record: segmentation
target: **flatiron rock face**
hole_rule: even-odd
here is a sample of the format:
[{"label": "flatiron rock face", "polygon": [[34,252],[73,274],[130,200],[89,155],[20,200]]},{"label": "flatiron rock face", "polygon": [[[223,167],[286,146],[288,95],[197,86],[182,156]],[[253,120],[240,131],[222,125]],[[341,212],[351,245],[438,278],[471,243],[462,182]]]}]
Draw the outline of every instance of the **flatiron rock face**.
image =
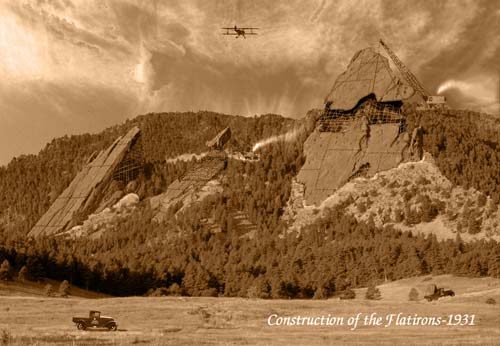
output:
[{"label": "flatiron rock face", "polygon": [[316,130],[309,136],[304,145],[306,160],[297,177],[297,182],[304,185],[304,200],[306,205],[318,205],[335,191],[350,180],[360,176],[369,177],[378,172],[390,169],[407,160],[418,159],[421,154],[418,145],[413,145],[407,132],[400,133],[400,124],[379,124],[369,125],[366,118],[357,118],[345,127],[345,131],[339,132],[321,132]]},{"label": "flatiron rock face", "polygon": [[28,234],[28,236],[33,237],[55,235],[64,231],[74,226],[73,222],[76,215],[81,214],[88,214],[92,212],[92,207],[96,202],[103,188],[105,188],[112,178],[113,172],[125,156],[140,132],[139,128],[134,127],[124,136],[119,138],[108,148],[100,152],[95,158],[92,156],[86,166],[81,170],[70,184],[55,201]]},{"label": "flatiron rock face", "polygon": [[220,178],[227,165],[227,153],[223,150],[225,144],[231,139],[231,130],[228,126],[220,132],[211,140],[205,143],[211,150],[196,166],[182,177],[176,180],[170,184],[165,192],[150,199],[150,206],[154,213],[153,221],[162,222],[166,220],[169,215],[173,215],[187,208],[194,203],[200,201],[207,196],[221,191]]},{"label": "flatiron rock face", "polygon": [[155,214],[153,219],[157,222],[161,222],[167,219],[170,212],[174,214],[179,210],[188,206],[202,199],[206,196],[215,192],[220,192],[219,175],[226,167],[225,156],[217,155],[208,155],[194,168],[184,176],[170,184],[165,192],[150,199],[150,204]]},{"label": "flatiron rock face", "polygon": [[399,79],[391,70],[387,59],[369,48],[357,52],[345,71],[337,79],[332,90],[326,99],[325,108],[317,123],[316,128],[304,143],[304,151],[306,161],[296,178],[296,183],[303,185],[303,196],[300,196],[304,205],[318,205],[349,181],[357,177],[370,177],[381,171],[390,169],[407,160],[419,160],[422,154],[418,133],[411,135],[406,132],[406,117],[402,108],[402,101],[414,95],[414,90]]},{"label": "flatiron rock face", "polygon": [[387,58],[377,53],[371,48],[366,48],[355,54],[348,66],[345,72],[338,77],[331,91],[326,98],[325,103],[330,104],[332,109],[347,110],[353,109],[361,99],[371,94],[373,94],[378,102],[386,102],[401,101],[410,98],[415,92],[410,86],[399,79],[391,69]]}]

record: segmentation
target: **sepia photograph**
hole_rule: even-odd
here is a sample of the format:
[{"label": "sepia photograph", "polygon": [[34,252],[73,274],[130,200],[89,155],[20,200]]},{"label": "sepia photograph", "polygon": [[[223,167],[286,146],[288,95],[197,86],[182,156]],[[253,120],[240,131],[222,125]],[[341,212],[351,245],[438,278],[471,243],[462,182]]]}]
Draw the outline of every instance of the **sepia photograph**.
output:
[{"label": "sepia photograph", "polygon": [[248,345],[500,345],[500,1],[489,0],[0,0],[0,346]]}]

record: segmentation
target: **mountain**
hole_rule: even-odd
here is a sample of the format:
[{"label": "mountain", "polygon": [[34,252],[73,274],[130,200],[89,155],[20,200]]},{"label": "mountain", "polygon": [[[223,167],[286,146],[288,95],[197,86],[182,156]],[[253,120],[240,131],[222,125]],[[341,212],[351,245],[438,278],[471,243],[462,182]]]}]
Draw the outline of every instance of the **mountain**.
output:
[{"label": "mountain", "polygon": [[325,298],[351,288],[387,280],[394,280],[419,275],[448,273],[471,276],[500,276],[499,216],[500,190],[500,121],[486,114],[411,104],[415,92],[391,71],[387,58],[368,48],[356,54],[343,74],[336,81],[323,110],[312,110],[302,119],[294,120],[271,114],[250,118],[207,112],[145,114],[94,135],[82,135],[54,139],[37,155],[21,156],[0,169],[0,261],[7,260],[15,272],[25,265],[31,278],[65,279],[80,287],[119,296],[146,294],[182,294],[194,296],[247,296],[269,298]]},{"label": "mountain", "polygon": [[[0,224],[9,232],[25,234],[29,231],[74,178],[93,154],[109,147],[118,136],[126,134],[132,127],[136,126],[141,129],[143,140],[144,177],[148,182],[144,187],[141,197],[156,195],[188,169],[189,163],[181,162],[166,164],[164,159],[186,153],[200,153],[206,150],[205,142],[215,136],[222,128],[230,126],[234,134],[232,139],[227,145],[229,149],[247,151],[260,139],[271,136],[282,131],[293,124],[293,120],[274,115],[267,115],[251,118],[226,115],[208,112],[174,113],[144,115],[94,135],[85,134],[55,139],[50,143],[37,155],[24,155],[14,159],[7,165],[0,168]],[[114,190],[126,188],[117,185]]]},{"label": "mountain", "polygon": [[[433,156],[435,161],[412,161],[369,177],[358,176],[333,193],[333,199],[347,190],[353,190],[349,203],[333,204],[309,220],[299,233],[290,231],[290,224],[284,216],[290,201],[294,180],[306,160],[303,146],[315,127],[319,112],[313,112],[305,119],[296,121],[273,115],[251,118],[235,117],[213,113],[155,114],[141,116],[96,135],[84,135],[55,139],[38,154],[17,158],[0,170],[2,189],[2,243],[0,259],[7,258],[17,271],[25,263],[34,276],[47,276],[57,280],[68,279],[75,285],[117,295],[143,294],[152,289],[195,295],[245,296],[250,293],[265,297],[311,297],[315,294],[331,295],[348,287],[355,287],[384,278],[394,279],[429,273],[452,273],[471,276],[500,275],[500,249],[496,242],[488,240],[485,228],[475,235],[476,242],[466,242],[457,234],[472,234],[468,226],[456,233],[456,226],[464,220],[464,208],[468,202],[471,215],[481,215],[482,224],[493,235],[497,230],[493,218],[484,218],[498,203],[499,171],[494,164],[500,160],[496,147],[498,132],[481,122],[482,114],[462,111],[418,111],[410,109],[407,114],[408,129],[422,127],[422,149]],[[144,171],[138,178],[137,194],[140,200],[99,237],[70,239],[46,238],[26,240],[26,233],[94,152],[109,145],[133,126],[141,127],[145,160]],[[257,142],[272,138],[282,138],[258,149],[260,160],[250,161],[229,158],[220,190],[173,218],[157,223],[149,199],[164,192],[168,185],[196,165],[196,161],[164,160],[185,153],[201,153],[205,151],[204,142],[228,125],[233,133],[227,147],[243,151],[250,150]],[[449,231],[453,240],[404,232],[448,217],[458,214]],[[410,223],[400,222],[382,223],[392,205],[398,203],[404,216],[406,209],[423,212]],[[115,189],[120,192],[126,188],[117,181]],[[296,132],[295,136],[279,136],[291,131]],[[460,198],[464,203],[460,208],[455,203]],[[424,203],[430,203],[430,208],[420,208]]]},{"label": "mountain", "polygon": [[426,153],[420,161],[402,163],[395,168],[380,172],[371,178],[357,178],[345,184],[329,196],[317,207],[297,207],[290,211],[295,214],[292,228],[298,231],[307,224],[313,222],[324,214],[324,210],[341,204],[346,212],[365,222],[372,222],[378,227],[391,225],[400,230],[417,232],[436,235],[438,239],[454,239],[458,233],[465,242],[484,238],[500,240],[500,214],[498,206],[490,197],[472,187],[468,189],[453,184],[439,171],[432,156]]}]

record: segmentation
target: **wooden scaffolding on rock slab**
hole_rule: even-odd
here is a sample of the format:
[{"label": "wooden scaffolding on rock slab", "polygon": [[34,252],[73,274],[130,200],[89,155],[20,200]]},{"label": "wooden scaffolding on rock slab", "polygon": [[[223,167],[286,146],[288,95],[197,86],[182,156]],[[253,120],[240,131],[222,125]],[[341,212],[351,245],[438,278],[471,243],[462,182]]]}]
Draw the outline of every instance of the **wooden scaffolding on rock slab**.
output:
[{"label": "wooden scaffolding on rock slab", "polygon": [[126,185],[131,181],[136,179],[139,174],[143,171],[144,163],[144,154],[142,142],[142,136],[138,135],[131,144],[130,148],[128,150],[125,154],[124,159],[118,164],[113,173],[113,179],[122,182]]}]

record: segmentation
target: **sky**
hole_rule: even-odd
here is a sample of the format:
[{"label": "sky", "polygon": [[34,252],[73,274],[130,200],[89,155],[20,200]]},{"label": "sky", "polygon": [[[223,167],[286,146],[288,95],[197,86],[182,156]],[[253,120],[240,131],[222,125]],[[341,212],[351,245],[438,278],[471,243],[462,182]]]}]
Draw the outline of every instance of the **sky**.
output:
[{"label": "sky", "polygon": [[[426,87],[433,94],[439,89],[448,99],[451,106],[498,114],[498,97],[500,46],[500,2],[496,0],[483,1],[453,0],[447,1],[353,0],[198,0],[134,1],[130,0],[0,0],[0,165],[21,154],[36,153],[55,137],[98,131],[140,114],[155,112],[208,110],[246,116],[273,113],[295,118],[304,116],[309,109],[320,108],[337,75],[343,71],[356,51],[369,46],[378,49],[378,38],[383,38]],[[258,35],[244,39],[221,35],[220,28],[234,25],[259,27]]]}]

